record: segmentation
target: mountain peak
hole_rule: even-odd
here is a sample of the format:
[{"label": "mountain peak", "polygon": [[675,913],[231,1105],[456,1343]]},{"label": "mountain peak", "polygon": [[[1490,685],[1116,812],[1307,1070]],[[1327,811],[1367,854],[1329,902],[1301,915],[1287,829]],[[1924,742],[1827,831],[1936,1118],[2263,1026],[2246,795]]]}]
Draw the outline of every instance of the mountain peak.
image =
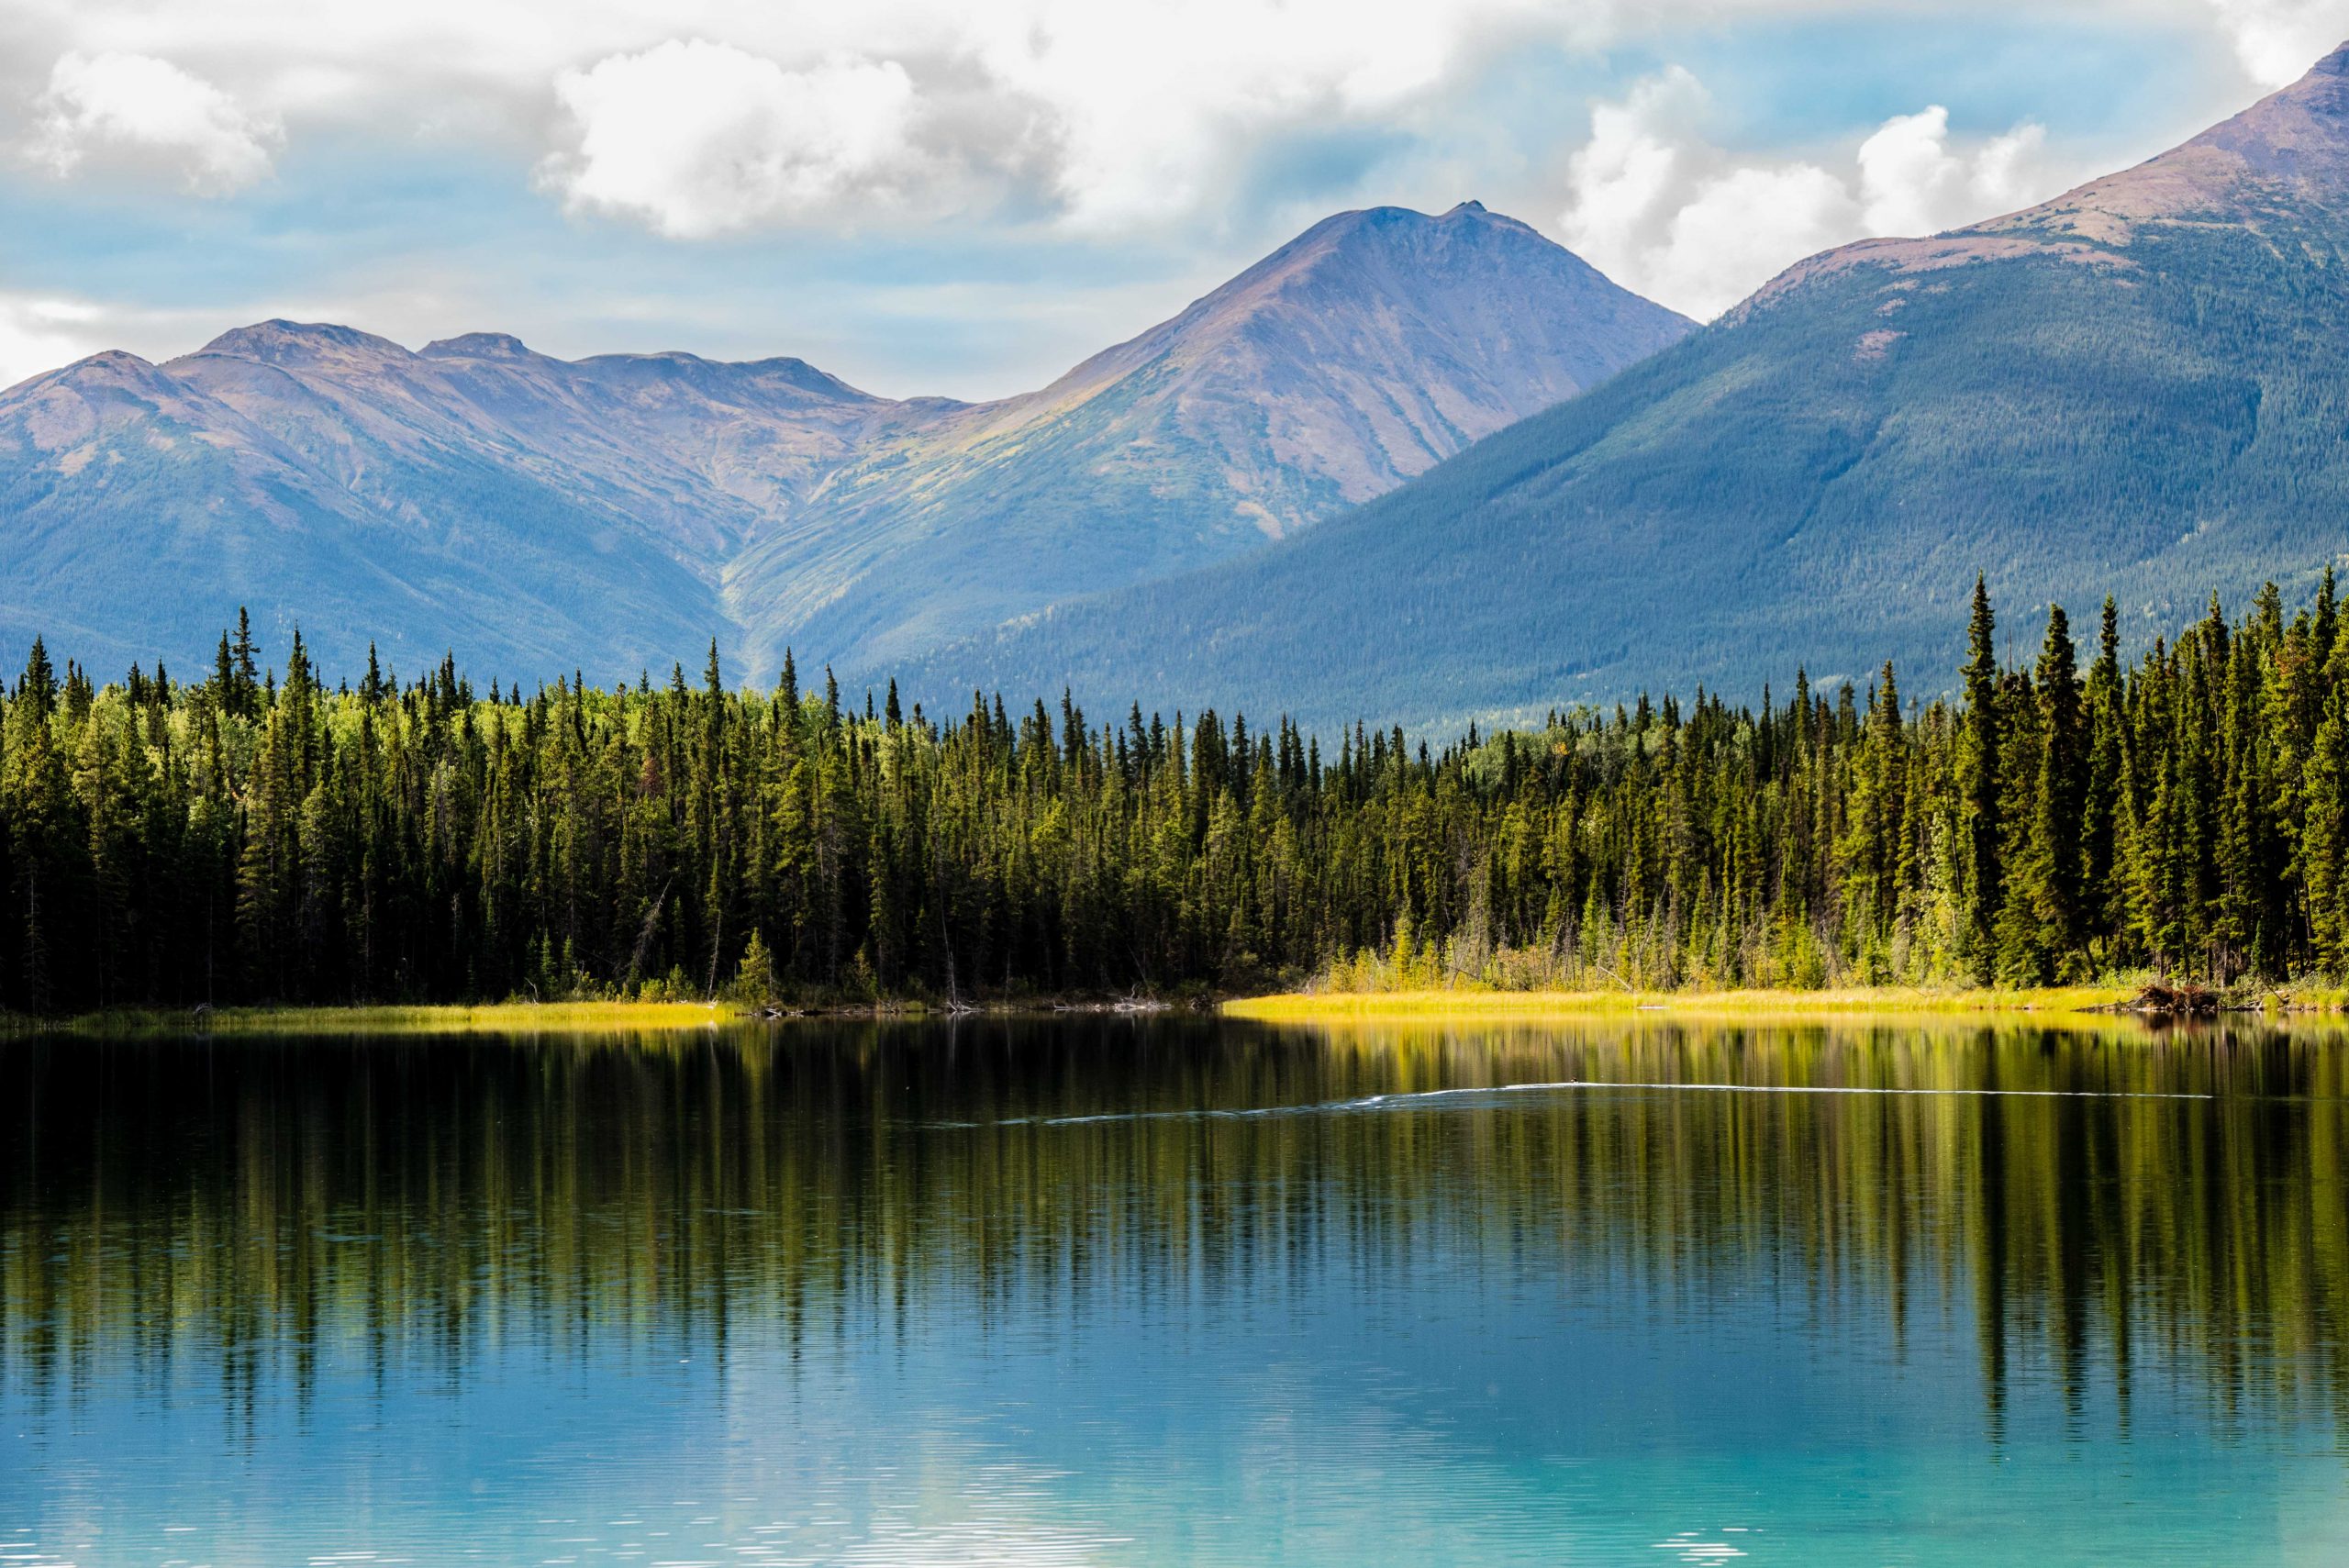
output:
[{"label": "mountain peak", "polygon": [[1341,212],[1314,225],[1273,254],[1275,258],[1325,238],[1388,232],[1441,233],[1464,225],[1521,227],[1515,219],[1491,213],[1480,201],[1465,200],[1437,215],[1397,205],[1383,205]]},{"label": "mountain peak", "polygon": [[345,326],[328,323],[301,323],[274,318],[225,332],[197,350],[197,354],[241,358],[279,366],[349,365],[360,362],[410,359],[409,350],[391,340]]},{"label": "mountain peak", "polygon": [[157,372],[153,362],[128,350],[105,350],[75,361],[52,373],[83,375],[126,375],[141,379]]},{"label": "mountain peak", "polygon": [[2126,244],[2132,223],[2169,219],[2246,218],[2275,210],[2279,198],[2334,206],[2349,192],[2349,43],[2318,61],[2303,77],[2189,140],[2135,167],[2096,180],[2052,202],[1976,228],[1987,230],[2041,228],[2069,230],[2089,239]]},{"label": "mountain peak", "polygon": [[[253,433],[236,427],[235,417],[158,365],[128,351],[111,350],[94,354],[0,391],[0,428],[22,441],[33,452],[70,452],[111,431],[137,428],[169,443],[173,427],[195,424],[221,438],[219,450],[243,445]],[[6,436],[0,436],[0,450],[6,450]]]},{"label": "mountain peak", "polygon": [[2053,259],[2095,266],[2130,266],[2129,250],[2142,230],[2169,226],[2205,230],[2213,225],[2263,228],[2279,217],[2289,223],[2313,216],[2349,217],[2349,42],[2317,61],[2302,78],[2173,149],[2031,207],[1932,237],[1865,239],[1798,261],[1723,317],[1739,318],[1815,279],[1865,264],[1901,273],[1931,272],[1977,262],[2023,259]]},{"label": "mountain peak", "polygon": [[1408,207],[1384,206],[1340,213],[1317,224],[1198,303],[1242,295],[1308,273],[1331,262],[1350,266],[1373,256],[1421,275],[1466,265],[1497,248],[1519,247],[1525,259],[1542,267],[1597,276],[1581,259],[1518,219],[1491,212],[1472,199],[1433,216]]},{"label": "mountain peak", "polygon": [[[501,666],[639,668],[719,632],[754,667],[773,668],[788,643],[807,660],[865,668],[1072,598],[1227,558],[1396,485],[1482,436],[1588,387],[1684,334],[1687,322],[1620,290],[1528,227],[1464,202],[1438,216],[1391,206],[1336,215],[1186,310],[1040,392],[983,405],[876,398],[792,356],[731,362],[682,351],[553,359],[503,331],[468,331],[409,350],[350,327],[273,318],[239,328],[157,369],[103,363],[0,401],[0,479],[19,579],[43,584],[43,614],[121,633],[106,660],[169,643],[208,648],[218,605],[306,606],[323,657],[363,656],[366,639],[493,651]],[[173,562],[169,595],[122,594],[117,559]],[[92,516],[108,525],[106,552],[90,550]],[[19,624],[16,602],[0,605],[0,634]]]},{"label": "mountain peak", "polygon": [[[1145,365],[1168,358],[1194,364],[1224,357],[1237,375],[1260,375],[1252,349],[1233,346],[1263,330],[1289,342],[1318,340],[1342,358],[1346,333],[1336,324],[1350,321],[1375,338],[1391,329],[1391,312],[1406,309],[1430,339],[1414,351],[1432,351],[1435,343],[1515,342],[1511,352],[1543,354],[1529,345],[1548,335],[1562,351],[1569,336],[1577,345],[1551,365],[1575,364],[1561,380],[1544,372],[1538,408],[1676,339],[1689,324],[1675,313],[1619,289],[1575,254],[1523,223],[1469,200],[1437,217],[1397,205],[1346,210],[1322,219],[1164,322],[1083,362],[1044,390],[1006,405],[1024,417],[1037,407],[1063,407],[1095,395]],[[1536,297],[1547,319],[1528,337],[1523,313]],[[1600,339],[1608,345],[1591,356],[1577,358]],[[1512,418],[1532,410],[1512,406]]]},{"label": "mountain peak", "polygon": [[575,362],[582,372],[639,383],[665,381],[713,389],[762,385],[771,393],[776,388],[835,403],[878,403],[882,401],[795,357],[784,356],[747,361],[717,361],[686,350],[669,350],[648,352],[596,355]]},{"label": "mountain peak", "polygon": [[2321,59],[2302,78],[2143,167],[2181,161],[2199,150],[2215,150],[2240,159],[2247,175],[2339,189],[2349,185],[2349,43]]},{"label": "mountain peak", "polygon": [[106,350],[28,378],[4,391],[10,395],[31,395],[45,388],[70,388],[83,392],[101,388],[150,388],[165,381],[161,373],[151,362],[126,350]]},{"label": "mountain peak", "polygon": [[423,357],[444,358],[520,360],[539,357],[518,338],[508,333],[482,331],[468,333],[430,342],[420,352]]}]

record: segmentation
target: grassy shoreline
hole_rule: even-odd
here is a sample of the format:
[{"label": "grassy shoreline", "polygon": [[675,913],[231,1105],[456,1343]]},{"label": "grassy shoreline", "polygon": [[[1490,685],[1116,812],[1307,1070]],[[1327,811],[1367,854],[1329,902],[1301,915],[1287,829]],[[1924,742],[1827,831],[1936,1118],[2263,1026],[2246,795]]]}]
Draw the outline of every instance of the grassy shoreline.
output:
[{"label": "grassy shoreline", "polygon": [[1290,993],[1226,1001],[1219,1009],[1225,1016],[1267,1022],[1312,1022],[1449,1018],[1470,1019],[1579,1018],[1643,1013],[1756,1018],[1854,1015],[2032,1015],[2036,1017],[2110,1017],[2110,1008],[2136,995],[2135,985],[2093,985],[2021,990],[1944,990],[1892,986],[1803,991],[1744,990],[1712,992],[1501,992],[1440,990],[1389,992]]},{"label": "grassy shoreline", "polygon": [[[1836,1017],[2006,1017],[2110,1021],[2138,989],[2132,984],[2032,989],[1934,989],[1902,986],[1697,992],[1514,992],[1438,989],[1395,992],[1297,992],[1221,998],[1205,1006],[1215,1016],[1263,1023],[1544,1020],[1646,1015],[1755,1019]],[[48,1020],[0,1013],[0,1036],[42,1033],[95,1036],[177,1035],[246,1036],[432,1034],[697,1030],[778,1017],[729,1002],[521,1002],[468,1005],[120,1009]],[[950,1016],[929,1003],[902,1001],[790,1008],[781,1018],[908,1020]],[[1129,1010],[1106,1002],[1043,998],[985,1004],[980,1017],[1039,1017]],[[2349,991],[2305,989],[2270,1001],[2269,1017],[2302,1017],[2349,1012]],[[1145,1004],[1147,1012],[1175,1011],[1163,1004]]]}]

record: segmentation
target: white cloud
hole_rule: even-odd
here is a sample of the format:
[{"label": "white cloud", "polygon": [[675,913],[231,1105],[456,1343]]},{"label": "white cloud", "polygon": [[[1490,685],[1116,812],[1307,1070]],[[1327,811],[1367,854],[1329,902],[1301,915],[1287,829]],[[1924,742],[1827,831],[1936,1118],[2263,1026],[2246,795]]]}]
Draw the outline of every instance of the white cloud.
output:
[{"label": "white cloud", "polygon": [[2028,123],[1981,144],[1970,153],[1954,151],[1949,145],[1948,111],[1933,105],[1920,113],[1891,118],[1860,145],[1856,157],[1865,230],[1870,234],[1914,236],[2013,210],[2057,193],[2048,187],[2043,128]]},{"label": "white cloud", "polygon": [[[1469,195],[1544,225],[1633,285],[1709,312],[1806,251],[1872,230],[1939,228],[2052,194],[2051,165],[2085,174],[2161,150],[2249,98],[2250,72],[2270,83],[2300,72],[2349,30],[2349,0],[1979,0],[1967,10],[1991,56],[1887,48],[1865,24],[1882,0],[0,0],[0,154],[95,171],[111,162],[221,188],[264,174],[285,133],[304,145],[300,193],[332,184],[340,198],[212,225],[204,268],[150,282],[131,252],[91,252],[90,225],[27,225],[0,246],[0,289],[59,296],[83,288],[203,304],[223,324],[299,310],[414,332],[516,326],[578,350],[674,340],[725,352],[818,349],[891,388],[972,395],[1028,385],[1041,362],[1126,332],[1338,206],[1391,200],[1434,211]],[[1945,118],[1854,123],[1827,146],[1850,94],[1920,110],[1946,103],[1961,128],[1979,115],[1982,62],[2032,40],[2097,40],[2068,61],[2079,105],[2043,111],[2054,129],[1986,139],[1953,133]],[[1741,76],[1736,133],[1713,126],[1701,87],[1667,72],[1653,86],[1593,107],[1581,84],[1622,59],[1671,59],[1685,39]],[[678,235],[834,229],[885,216],[888,233],[794,232],[785,242],[647,248],[610,225],[582,226],[561,258],[515,236],[539,237],[558,205]],[[50,67],[65,55],[170,72],[160,93],[50,90]],[[1037,291],[1073,324],[1045,336],[1006,330],[1001,300]],[[728,61],[700,73],[659,63],[700,39]],[[2150,70],[2152,89],[2116,90],[2116,71]],[[1559,171],[1587,127],[1591,140],[1564,189]],[[183,346],[148,326],[128,346]],[[398,292],[431,274],[435,299]]]},{"label": "white cloud", "polygon": [[[656,96],[700,71],[726,100],[785,96],[793,90],[709,59],[674,59],[686,38],[764,62],[785,78],[830,76],[834,61],[903,71],[919,112],[906,136],[932,157],[963,150],[955,136],[921,137],[932,109],[982,136],[969,161],[989,169],[1013,164],[1035,181],[1021,206],[1097,233],[1193,217],[1228,194],[1269,138],[1375,124],[1459,87],[1464,67],[1528,37],[1567,49],[1598,45],[1617,26],[1609,7],[1577,0],[868,0],[848,6],[805,0],[572,0],[559,28],[547,25],[545,0],[406,0],[395,6],[316,6],[315,0],[212,0],[201,6],[158,6],[137,0],[7,0],[27,36],[54,36],[63,47],[161,54],[237,86],[241,97],[303,124],[335,120],[411,137],[420,127],[471,139],[538,137],[574,172],[584,158],[576,97]],[[622,208],[648,217],[641,180],[621,169],[622,149],[608,143],[597,157]],[[0,17],[0,80],[6,80],[9,24]],[[1684,8],[1722,0],[1662,0]],[[1727,0],[1764,8],[1778,0]],[[597,101],[599,118],[622,110]],[[708,140],[732,146],[722,128]]]},{"label": "white cloud", "polygon": [[574,207],[633,216],[672,239],[705,238],[774,219],[826,215],[861,202],[893,199],[919,173],[922,160],[910,137],[918,107],[913,82],[896,61],[836,58],[798,72],[725,44],[672,40],[640,53],[611,56],[590,69],[562,73],[556,91],[577,128],[577,150],[551,162],[548,174]]},{"label": "white cloud", "polygon": [[2316,61],[2349,37],[2349,0],[2210,0],[2210,5],[2248,75],[2266,88],[2280,87],[2299,79]]},{"label": "white cloud", "polygon": [[1692,315],[1709,318],[1733,304],[1787,266],[1823,249],[1868,236],[1928,234],[1988,217],[2057,194],[2070,182],[2050,167],[2040,128],[2027,124],[1977,144],[1954,145],[1943,106],[1888,119],[1857,146],[1846,173],[1804,159],[1741,160],[1709,143],[1702,133],[1710,98],[1698,79],[1676,65],[1635,84],[1624,99],[1594,107],[1591,135],[1568,165],[1569,205],[1559,221],[1566,242],[1619,282]]},{"label": "white cloud", "polygon": [[1859,209],[1843,180],[1815,165],[1798,162],[1776,166],[1736,167],[1705,179],[1672,215],[1655,261],[1654,295],[1690,315],[1709,318],[1791,262],[1856,233]]},{"label": "white cloud", "polygon": [[[0,17],[0,85],[28,49],[173,61],[237,95],[210,130],[216,184],[265,166],[273,117],[361,125],[384,146],[419,133],[558,154],[557,190],[685,234],[730,224],[796,221],[846,192],[906,191],[922,183],[891,157],[890,135],[917,149],[943,189],[977,169],[1023,179],[1011,206],[1095,235],[1220,220],[1268,146],[1357,129],[1406,138],[1462,116],[1482,65],[1518,50],[1600,53],[1628,44],[1653,46],[1684,29],[1866,10],[1866,0],[568,0],[561,27],[548,27],[545,0],[406,0],[392,6],[324,6],[310,0],[209,0],[203,6],[156,6],[146,0],[8,0]],[[2286,81],[2349,31],[2348,0],[1988,0],[1981,16],[2067,14],[2107,25],[2198,30],[2229,44],[2261,80]],[[793,104],[862,86],[849,109],[885,146],[763,154],[729,174],[731,154],[796,127]],[[628,96],[652,105],[700,72],[717,87],[715,101],[686,104],[688,127],[644,126],[666,139],[666,160],[609,136],[588,152],[590,128],[571,99],[588,94],[599,123],[619,124]],[[699,200],[657,189],[660,170],[682,162],[700,186]],[[893,105],[875,73],[895,65],[912,105]],[[680,38],[745,60],[676,59]],[[237,102],[256,111],[239,138]]]},{"label": "white cloud", "polygon": [[1448,6],[1405,0],[1027,0],[976,7],[977,58],[991,78],[1035,105],[1058,153],[1052,183],[1070,226],[1095,231],[1152,224],[1192,211],[1229,185],[1239,162],[1268,135],[1303,128],[1325,130],[1407,111],[1452,78],[1463,58],[1498,32],[1527,28],[1564,36],[1564,11],[1529,0],[1456,0]]},{"label": "white cloud", "polygon": [[204,194],[227,194],[267,176],[281,133],[274,120],[250,113],[223,90],[162,59],[142,54],[68,52],[57,61],[39,103],[40,117],[32,142],[33,156],[62,176],[94,160],[162,168],[181,177],[189,189]]},{"label": "white cloud", "polygon": [[860,46],[810,58],[806,39],[763,52],[728,43],[667,41],[556,77],[576,144],[549,163],[551,181],[577,206],[630,213],[674,238],[697,238],[757,224],[801,220],[871,196],[926,195],[933,207],[950,206],[968,179],[1015,169],[1032,176],[1035,205],[1070,229],[1122,232],[1193,217],[1241,183],[1245,165],[1271,136],[1382,124],[1450,84],[1462,58],[1500,29],[1531,26],[1562,39],[1570,28],[1547,0],[983,0],[963,6],[885,6]]},{"label": "white cloud", "polygon": [[1642,230],[1652,228],[1659,213],[1686,183],[1684,144],[1693,140],[1709,100],[1701,83],[1686,69],[1675,65],[1638,83],[1623,102],[1597,104],[1591,114],[1591,138],[1574,157],[1569,172],[1573,203],[1565,222],[1572,241],[1604,270],[1616,271],[1631,265]]}]

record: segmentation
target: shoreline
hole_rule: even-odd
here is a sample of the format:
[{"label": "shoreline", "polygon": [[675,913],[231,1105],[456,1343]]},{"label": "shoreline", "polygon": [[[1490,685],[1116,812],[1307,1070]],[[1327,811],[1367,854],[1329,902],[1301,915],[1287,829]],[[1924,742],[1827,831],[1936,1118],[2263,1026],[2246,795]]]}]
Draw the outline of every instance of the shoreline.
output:
[{"label": "shoreline", "polygon": [[220,1008],[123,1008],[51,1018],[12,1016],[0,1024],[0,1033],[119,1038],[157,1035],[246,1036],[365,1033],[370,1034],[462,1034],[607,1029],[681,1030],[710,1028],[738,1019],[741,1015],[722,1003],[507,1003],[471,1005],[242,1006]]},{"label": "shoreline", "polygon": [[120,1008],[51,1018],[0,1013],[0,1039],[46,1035],[110,1038],[164,1036],[250,1037],[351,1034],[429,1035],[511,1033],[675,1032],[800,1020],[935,1021],[961,1018],[1039,1018],[1081,1016],[1155,1016],[1189,1010],[1172,1003],[1061,997],[952,1008],[914,998],[852,1004],[755,1005],[732,1002],[516,1002],[468,1004]]},{"label": "shoreline", "polygon": [[[1219,1009],[1223,1016],[1275,1023],[1577,1018],[1656,1015],[1754,1018],[1863,1017],[1998,1017],[2110,1022],[2116,1019],[2151,1021],[2126,1007],[2141,990],[2135,984],[2011,990],[1856,987],[1806,991],[1761,989],[1697,992],[1534,992],[1450,991],[1287,993],[1225,1001]],[[2296,1005],[2264,1009],[2266,1016],[2297,1016],[2338,1010],[2336,1006]]]},{"label": "shoreline", "polygon": [[[1004,1018],[1190,1016],[1272,1024],[1559,1020],[1640,1017],[1769,1019],[2001,1018],[2107,1025],[2117,1021],[2162,1022],[2126,1006],[2141,989],[2133,984],[2013,990],[1902,987],[1684,992],[1526,992],[1428,990],[1396,992],[1292,992],[1171,1002],[1161,999],[1041,997],[950,1007],[919,999],[793,1006],[709,1002],[515,1002],[404,1006],[377,1005],[117,1009],[52,1019],[0,1014],[0,1038],[52,1035],[110,1038],[165,1035],[249,1037],[352,1034],[417,1035],[690,1031],[789,1021],[934,1022],[963,1018]],[[2232,1018],[2302,1018],[2349,1012],[2349,994],[2328,989],[2277,995],[2262,1007],[2226,1012]]]}]

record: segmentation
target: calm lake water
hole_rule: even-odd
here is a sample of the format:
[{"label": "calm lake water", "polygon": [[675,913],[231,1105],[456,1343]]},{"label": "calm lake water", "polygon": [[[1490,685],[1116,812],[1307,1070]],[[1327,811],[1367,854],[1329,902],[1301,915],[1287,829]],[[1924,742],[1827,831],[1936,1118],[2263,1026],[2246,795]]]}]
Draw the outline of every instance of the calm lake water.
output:
[{"label": "calm lake water", "polygon": [[2335,1564],[2349,1561],[2349,1078],[2339,1037],[2240,1031],[2158,1037],[1918,1027],[1735,1028],[1649,1022],[1334,1030],[1099,1019],[896,1028],[807,1024],[677,1037],[0,1043],[0,1563],[1167,1563]]}]

